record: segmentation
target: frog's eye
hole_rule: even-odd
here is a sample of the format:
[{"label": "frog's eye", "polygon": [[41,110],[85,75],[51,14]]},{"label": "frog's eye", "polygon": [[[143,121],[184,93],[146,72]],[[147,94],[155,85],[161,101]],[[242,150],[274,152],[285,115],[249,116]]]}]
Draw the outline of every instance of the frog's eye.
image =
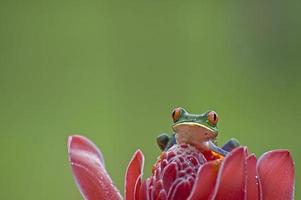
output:
[{"label": "frog's eye", "polygon": [[218,121],[218,116],[216,112],[212,111],[211,110],[208,114],[208,120],[212,125],[216,125]]},{"label": "frog's eye", "polygon": [[174,123],[175,122],[179,120],[182,110],[182,109],[178,107],[179,108],[175,108],[172,113],[172,117]]}]

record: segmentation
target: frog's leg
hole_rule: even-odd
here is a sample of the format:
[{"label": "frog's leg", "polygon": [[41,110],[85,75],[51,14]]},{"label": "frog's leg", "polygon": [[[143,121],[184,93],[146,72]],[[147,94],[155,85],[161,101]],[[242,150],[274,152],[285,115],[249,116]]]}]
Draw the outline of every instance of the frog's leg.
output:
[{"label": "frog's leg", "polygon": [[225,157],[229,152],[215,145],[213,141],[209,140],[208,142],[209,148],[210,150],[216,153]]},{"label": "frog's leg", "polygon": [[224,150],[229,152],[236,148],[240,146],[240,144],[238,140],[234,138],[232,138],[228,140],[221,148]]}]

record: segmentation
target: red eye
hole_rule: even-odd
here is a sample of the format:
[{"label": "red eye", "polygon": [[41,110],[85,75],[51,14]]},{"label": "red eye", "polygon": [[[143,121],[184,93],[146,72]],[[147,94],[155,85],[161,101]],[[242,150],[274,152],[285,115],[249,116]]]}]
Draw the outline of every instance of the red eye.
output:
[{"label": "red eye", "polygon": [[218,121],[218,116],[216,112],[212,111],[211,110],[208,114],[208,120],[212,125],[216,125]]},{"label": "red eye", "polygon": [[179,107],[177,108],[175,108],[172,113],[172,117],[173,121],[174,122],[178,121],[180,117],[182,109]]}]

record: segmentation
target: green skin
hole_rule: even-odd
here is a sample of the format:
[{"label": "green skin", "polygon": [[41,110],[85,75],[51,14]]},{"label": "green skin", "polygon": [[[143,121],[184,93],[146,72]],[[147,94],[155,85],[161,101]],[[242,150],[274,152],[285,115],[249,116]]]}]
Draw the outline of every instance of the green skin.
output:
[{"label": "green skin", "polygon": [[201,151],[206,151],[210,150],[215,152],[221,155],[226,156],[228,152],[235,148],[239,146],[239,142],[235,139],[231,139],[221,148],[215,145],[215,140],[218,134],[218,129],[217,124],[210,123],[208,119],[208,115],[211,111],[206,112],[202,114],[192,114],[188,113],[185,109],[179,107],[180,111],[180,115],[176,121],[172,125],[172,129],[174,130],[174,134],[170,135],[166,134],[162,134],[157,137],[157,142],[162,151],[165,151],[175,144],[186,143],[194,146]]}]

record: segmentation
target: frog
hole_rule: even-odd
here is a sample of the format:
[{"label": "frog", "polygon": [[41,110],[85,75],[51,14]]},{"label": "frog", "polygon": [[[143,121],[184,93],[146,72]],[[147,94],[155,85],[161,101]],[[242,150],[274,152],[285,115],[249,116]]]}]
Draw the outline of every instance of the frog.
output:
[{"label": "frog", "polygon": [[219,131],[217,124],[218,124],[219,116],[215,111],[211,110],[201,114],[191,114],[182,107],[178,107],[172,110],[172,118],[173,122],[172,124],[173,134],[161,133],[157,138],[157,143],[161,151],[166,151],[176,144],[186,143],[195,147],[202,152],[207,151],[211,151],[215,153],[224,157],[225,156],[234,149],[240,146],[240,144],[238,140],[234,138],[230,138],[222,147],[217,146],[216,138],[217,138]]}]

